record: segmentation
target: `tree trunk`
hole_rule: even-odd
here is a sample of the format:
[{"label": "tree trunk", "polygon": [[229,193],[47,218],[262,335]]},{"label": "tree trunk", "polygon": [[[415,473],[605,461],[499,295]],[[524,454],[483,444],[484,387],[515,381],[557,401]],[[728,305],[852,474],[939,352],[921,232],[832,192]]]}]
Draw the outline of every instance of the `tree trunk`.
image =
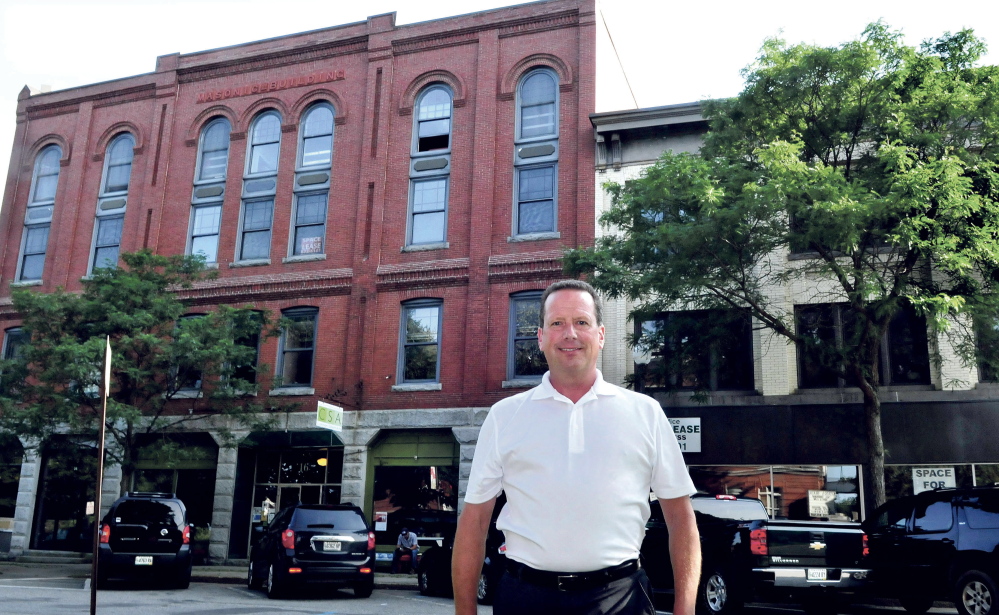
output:
[{"label": "tree trunk", "polygon": [[885,503],[886,495],[884,474],[885,466],[885,451],[881,425],[881,404],[878,392],[871,382],[861,382],[861,390],[864,396],[864,411],[867,435],[869,475],[875,508]]}]

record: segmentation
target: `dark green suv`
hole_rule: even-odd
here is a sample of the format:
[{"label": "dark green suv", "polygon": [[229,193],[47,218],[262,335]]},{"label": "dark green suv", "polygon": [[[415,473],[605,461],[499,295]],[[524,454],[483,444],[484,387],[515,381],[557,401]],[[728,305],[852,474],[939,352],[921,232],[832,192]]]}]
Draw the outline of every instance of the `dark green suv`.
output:
[{"label": "dark green suv", "polygon": [[98,554],[98,586],[104,586],[110,577],[148,577],[166,581],[175,588],[185,589],[189,586],[192,572],[191,529],[187,522],[186,509],[182,501],[170,493],[131,492],[115,501],[102,521]]}]

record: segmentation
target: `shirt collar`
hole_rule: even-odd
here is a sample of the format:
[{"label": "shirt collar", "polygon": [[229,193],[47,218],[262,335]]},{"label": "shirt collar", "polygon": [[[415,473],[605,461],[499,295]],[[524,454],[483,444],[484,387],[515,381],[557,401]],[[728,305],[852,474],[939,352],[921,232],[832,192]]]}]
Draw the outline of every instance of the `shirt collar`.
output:
[{"label": "shirt collar", "polygon": [[[550,382],[550,372],[546,372],[543,376],[540,384],[536,387],[532,398],[535,399],[555,398],[557,397],[567,399],[554,388]],[[598,368],[596,379],[589,392],[583,398],[587,397],[591,393],[600,396],[614,396],[618,394],[617,387],[607,382],[603,378],[602,373]]]}]

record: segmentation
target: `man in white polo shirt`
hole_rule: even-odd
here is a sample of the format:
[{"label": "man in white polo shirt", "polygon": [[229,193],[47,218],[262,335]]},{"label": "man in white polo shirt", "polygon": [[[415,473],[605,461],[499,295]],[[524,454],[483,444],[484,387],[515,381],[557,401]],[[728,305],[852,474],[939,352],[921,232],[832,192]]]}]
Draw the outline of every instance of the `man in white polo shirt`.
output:
[{"label": "man in white polo shirt", "polygon": [[670,425],[657,401],[605,382],[595,365],[605,339],[599,298],[591,286],[575,279],[554,283],[543,293],[538,341],[550,367],[539,386],[494,404],[480,431],[454,545],[452,567],[456,614],[468,615],[476,612],[476,587],[484,555],[484,544],[497,495],[505,491],[507,502],[496,523],[505,534],[509,566],[500,583],[494,604],[494,615],[600,614],[605,615],[655,614],[647,578],[637,561],[649,513],[650,488],[659,499],[670,532],[670,551],[675,577],[675,615],[693,615],[700,567],[699,539],[689,495],[695,492]]}]

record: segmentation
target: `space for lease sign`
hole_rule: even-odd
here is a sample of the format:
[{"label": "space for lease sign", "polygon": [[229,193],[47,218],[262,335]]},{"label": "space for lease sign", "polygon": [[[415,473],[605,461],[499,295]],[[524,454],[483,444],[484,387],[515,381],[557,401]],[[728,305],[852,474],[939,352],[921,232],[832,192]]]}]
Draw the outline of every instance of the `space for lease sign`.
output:
[{"label": "space for lease sign", "polygon": [[701,426],[699,417],[692,418],[669,418],[670,422],[679,445],[682,452],[701,452]]},{"label": "space for lease sign", "polygon": [[954,467],[916,467],[912,469],[913,475],[913,490],[915,494],[938,488],[956,488],[956,483]]}]

